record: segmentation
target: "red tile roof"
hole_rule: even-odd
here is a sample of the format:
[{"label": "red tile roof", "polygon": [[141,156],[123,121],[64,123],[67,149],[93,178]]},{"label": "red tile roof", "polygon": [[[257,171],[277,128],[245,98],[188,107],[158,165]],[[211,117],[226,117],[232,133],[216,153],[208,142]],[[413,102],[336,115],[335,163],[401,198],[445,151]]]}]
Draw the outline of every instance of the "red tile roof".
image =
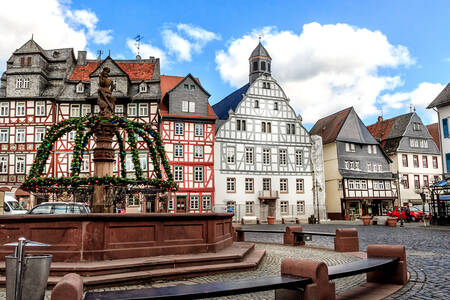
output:
[{"label": "red tile roof", "polygon": [[438,123],[434,123],[432,124],[426,125],[427,128],[434,141],[440,151],[440,139],[439,132]]},{"label": "red tile roof", "polygon": [[[139,80],[151,80],[153,76],[154,69],[155,63],[145,62],[124,62],[116,61],[117,65],[128,75],[130,80],[134,81]],[[84,66],[75,66],[74,70],[70,76],[69,80],[78,81],[90,81],[89,75],[96,70],[99,65],[99,62],[89,62]]]},{"label": "red tile roof", "polygon": [[395,118],[392,118],[387,120],[383,120],[379,118],[377,123],[374,124],[367,127],[370,132],[374,137],[377,141],[384,141],[388,136],[391,130],[391,129],[395,122]]},{"label": "red tile roof", "polygon": [[334,142],[338,135],[348,115],[352,109],[352,107],[350,107],[323,118],[317,121],[309,133],[313,135],[318,135],[322,137],[323,144]]}]

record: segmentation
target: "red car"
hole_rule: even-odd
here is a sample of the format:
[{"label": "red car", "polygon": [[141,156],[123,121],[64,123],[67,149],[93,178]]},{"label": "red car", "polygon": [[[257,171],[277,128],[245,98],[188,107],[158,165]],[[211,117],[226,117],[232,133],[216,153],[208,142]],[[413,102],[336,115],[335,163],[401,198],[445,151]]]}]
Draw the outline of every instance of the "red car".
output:
[{"label": "red car", "polygon": [[[422,210],[421,210],[416,207],[409,207],[411,219],[411,221],[421,220],[423,216],[423,214]],[[392,211],[388,211],[387,214],[389,216],[394,216],[400,219],[400,207],[396,206],[395,206]],[[406,215],[405,215],[407,208],[408,207],[404,206],[402,208],[402,219],[405,220],[406,220]]]}]

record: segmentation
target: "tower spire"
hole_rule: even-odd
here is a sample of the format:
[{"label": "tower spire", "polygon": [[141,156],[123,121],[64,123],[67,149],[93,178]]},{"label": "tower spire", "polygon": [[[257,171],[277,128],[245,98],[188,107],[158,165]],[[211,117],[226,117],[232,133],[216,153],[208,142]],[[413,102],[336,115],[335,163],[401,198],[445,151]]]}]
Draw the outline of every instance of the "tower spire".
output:
[{"label": "tower spire", "polygon": [[253,50],[249,59],[249,82],[251,83],[259,77],[263,75],[271,75],[271,58],[268,52],[264,47],[261,42],[262,35],[259,33],[259,40],[258,44],[254,50]]}]

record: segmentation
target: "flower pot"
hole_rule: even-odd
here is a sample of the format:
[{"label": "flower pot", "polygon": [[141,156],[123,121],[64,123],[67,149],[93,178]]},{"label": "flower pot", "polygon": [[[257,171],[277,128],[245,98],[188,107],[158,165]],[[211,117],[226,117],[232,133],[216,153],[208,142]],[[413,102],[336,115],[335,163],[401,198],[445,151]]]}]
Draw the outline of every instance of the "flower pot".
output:
[{"label": "flower pot", "polygon": [[370,223],[372,219],[370,216],[364,216],[361,218],[363,222],[364,227],[365,226],[371,225],[370,224]]},{"label": "flower pot", "polygon": [[275,217],[269,216],[268,215],[267,220],[268,224],[274,224],[275,222]]},{"label": "flower pot", "polygon": [[391,227],[396,227],[397,222],[397,218],[395,217],[388,217],[387,220],[387,225]]}]

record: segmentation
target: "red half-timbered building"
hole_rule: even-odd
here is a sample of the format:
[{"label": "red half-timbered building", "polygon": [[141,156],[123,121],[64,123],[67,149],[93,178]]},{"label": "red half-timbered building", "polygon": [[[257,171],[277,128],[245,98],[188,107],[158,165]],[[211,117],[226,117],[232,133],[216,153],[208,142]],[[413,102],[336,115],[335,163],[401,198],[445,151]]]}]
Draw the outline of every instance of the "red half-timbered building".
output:
[{"label": "red half-timbered building", "polygon": [[160,115],[160,134],[165,147],[167,157],[171,166],[174,178],[178,185],[178,190],[171,195],[168,204],[168,211],[173,212],[204,212],[211,211],[214,204],[214,156],[215,122],[217,118],[208,102],[210,95],[202,86],[198,80],[190,74],[183,77],[161,75],[161,102],[159,107]]}]

